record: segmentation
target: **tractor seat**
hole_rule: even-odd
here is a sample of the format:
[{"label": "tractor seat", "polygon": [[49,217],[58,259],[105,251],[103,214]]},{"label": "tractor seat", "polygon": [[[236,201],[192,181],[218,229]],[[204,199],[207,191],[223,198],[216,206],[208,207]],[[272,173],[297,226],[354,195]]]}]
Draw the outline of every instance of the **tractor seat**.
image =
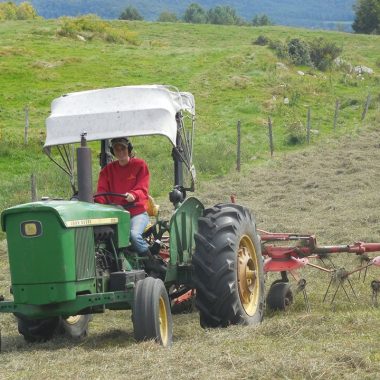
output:
[{"label": "tractor seat", "polygon": [[149,194],[148,196],[148,201],[147,208],[147,212],[150,217],[157,217],[158,215],[160,206],[159,205],[155,203],[154,199]]}]

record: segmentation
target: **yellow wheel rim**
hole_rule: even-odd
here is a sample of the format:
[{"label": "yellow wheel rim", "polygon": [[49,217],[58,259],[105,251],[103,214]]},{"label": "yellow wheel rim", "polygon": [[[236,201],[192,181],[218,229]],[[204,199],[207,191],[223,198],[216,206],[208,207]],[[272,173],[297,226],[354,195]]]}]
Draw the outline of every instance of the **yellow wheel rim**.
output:
[{"label": "yellow wheel rim", "polygon": [[248,315],[253,316],[257,310],[260,291],[260,282],[258,268],[258,257],[253,243],[250,237],[244,234],[240,241],[239,245],[237,263],[238,288],[240,300],[245,311]]},{"label": "yellow wheel rim", "polygon": [[66,322],[71,325],[74,325],[75,324],[80,320],[81,316],[82,315],[74,315],[76,316],[71,316],[67,318],[66,317]]},{"label": "yellow wheel rim", "polygon": [[167,310],[164,298],[161,296],[159,300],[159,320],[160,336],[162,341],[162,345],[165,346],[168,344],[169,335],[168,328],[168,317]]}]

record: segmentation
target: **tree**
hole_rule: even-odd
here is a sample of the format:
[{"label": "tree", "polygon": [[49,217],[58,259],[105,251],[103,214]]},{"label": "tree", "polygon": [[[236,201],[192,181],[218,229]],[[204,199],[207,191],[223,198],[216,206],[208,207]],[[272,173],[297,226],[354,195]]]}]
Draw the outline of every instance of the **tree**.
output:
[{"label": "tree", "polygon": [[27,2],[23,2],[18,6],[9,0],[8,2],[4,2],[0,3],[0,20],[24,20],[37,18],[38,16],[36,11],[31,4]]},{"label": "tree", "polygon": [[35,10],[31,4],[27,2],[22,2],[18,7],[17,12],[16,10],[17,19],[20,20],[34,19],[38,17],[36,10]]},{"label": "tree", "polygon": [[143,20],[143,18],[140,14],[137,9],[131,6],[128,6],[122,13],[119,17],[120,20]]},{"label": "tree", "polygon": [[163,11],[159,16],[157,20],[159,22],[177,22],[178,20],[178,19],[175,13],[170,12],[166,11]]},{"label": "tree", "polygon": [[267,15],[263,14],[259,15],[255,15],[255,16],[252,21],[252,25],[255,26],[260,26],[273,25],[272,21],[270,19]]},{"label": "tree", "polygon": [[198,24],[207,22],[207,18],[206,13],[202,7],[198,4],[197,3],[193,3],[191,4],[190,4],[188,8],[187,8],[183,17],[184,21],[188,23],[194,23]]},{"label": "tree", "polygon": [[244,23],[243,19],[238,16],[235,9],[229,6],[216,6],[215,8],[211,8],[207,13],[207,22],[211,24],[230,25],[240,25]]},{"label": "tree", "polygon": [[355,19],[352,25],[353,30],[358,33],[373,34],[380,34],[380,0],[358,0],[354,6],[355,14]]}]

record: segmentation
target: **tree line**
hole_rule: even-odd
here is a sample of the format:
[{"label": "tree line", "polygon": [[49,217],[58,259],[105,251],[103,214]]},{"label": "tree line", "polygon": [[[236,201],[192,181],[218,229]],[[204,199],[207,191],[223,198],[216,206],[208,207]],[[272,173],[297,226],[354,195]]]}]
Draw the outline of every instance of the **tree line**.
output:
[{"label": "tree line", "polygon": [[[157,21],[162,22],[183,22],[201,24],[209,23],[209,24],[232,25],[251,25],[256,26],[273,25],[272,21],[266,14],[259,14],[254,16],[252,20],[248,22],[238,14],[236,10],[230,6],[216,6],[207,10],[203,8],[197,3],[191,3],[182,16],[178,17],[174,12],[166,11],[160,14]],[[353,30],[357,33],[374,34],[380,34],[380,0],[356,0],[354,7],[355,15],[355,19],[352,25]],[[32,19],[38,17],[36,9],[28,2],[22,2],[18,5],[11,1],[0,2],[0,20],[17,20]],[[119,19],[126,20],[144,20],[138,9],[130,5],[120,14]]]},{"label": "tree line", "polygon": [[[159,22],[175,22],[182,21],[187,23],[202,24],[237,25],[249,25],[243,18],[239,16],[234,8],[229,6],[216,6],[207,10],[203,8],[197,3],[191,3],[185,11],[183,16],[179,18],[177,16],[174,12],[165,11],[160,14],[157,20]],[[128,6],[122,13],[119,18],[122,20],[143,20],[142,16],[136,8],[132,6]],[[256,15],[250,23],[256,26],[263,25],[271,25],[272,22],[267,15],[263,14],[264,15]]]}]

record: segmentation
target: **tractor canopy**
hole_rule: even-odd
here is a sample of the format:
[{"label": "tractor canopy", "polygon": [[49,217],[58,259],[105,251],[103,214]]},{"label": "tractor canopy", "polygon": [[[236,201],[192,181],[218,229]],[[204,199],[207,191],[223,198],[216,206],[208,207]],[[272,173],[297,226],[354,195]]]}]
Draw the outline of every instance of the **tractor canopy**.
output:
[{"label": "tractor canopy", "polygon": [[[99,89],[66,94],[54,100],[51,106],[51,114],[46,120],[46,138],[44,146],[44,150],[50,159],[69,175],[72,188],[76,193],[74,155],[74,145],[86,141],[101,141],[100,163],[102,167],[112,160],[109,148],[111,138],[156,135],[165,136],[171,143],[173,147],[174,172],[175,180],[174,186],[183,189],[193,191],[196,175],[193,163],[193,147],[195,124],[195,103],[193,95],[188,92],[180,92],[172,86],[158,85],[143,85],[139,86],[127,86]],[[187,169],[189,179],[191,184],[189,188],[184,187],[183,166]],[[53,158],[52,150],[53,146],[59,154],[57,159]]]},{"label": "tractor canopy", "polygon": [[46,129],[47,133],[44,148],[57,145],[76,143],[81,142],[81,135],[85,132],[87,141],[110,139],[123,136],[164,135],[176,146],[177,129],[176,116],[178,112],[186,111],[195,116],[195,107],[194,98],[191,93],[174,91],[171,87],[160,85],[147,85],[143,86],[127,86],[86,91],[66,94],[54,100],[51,106],[51,114],[46,121]]}]

